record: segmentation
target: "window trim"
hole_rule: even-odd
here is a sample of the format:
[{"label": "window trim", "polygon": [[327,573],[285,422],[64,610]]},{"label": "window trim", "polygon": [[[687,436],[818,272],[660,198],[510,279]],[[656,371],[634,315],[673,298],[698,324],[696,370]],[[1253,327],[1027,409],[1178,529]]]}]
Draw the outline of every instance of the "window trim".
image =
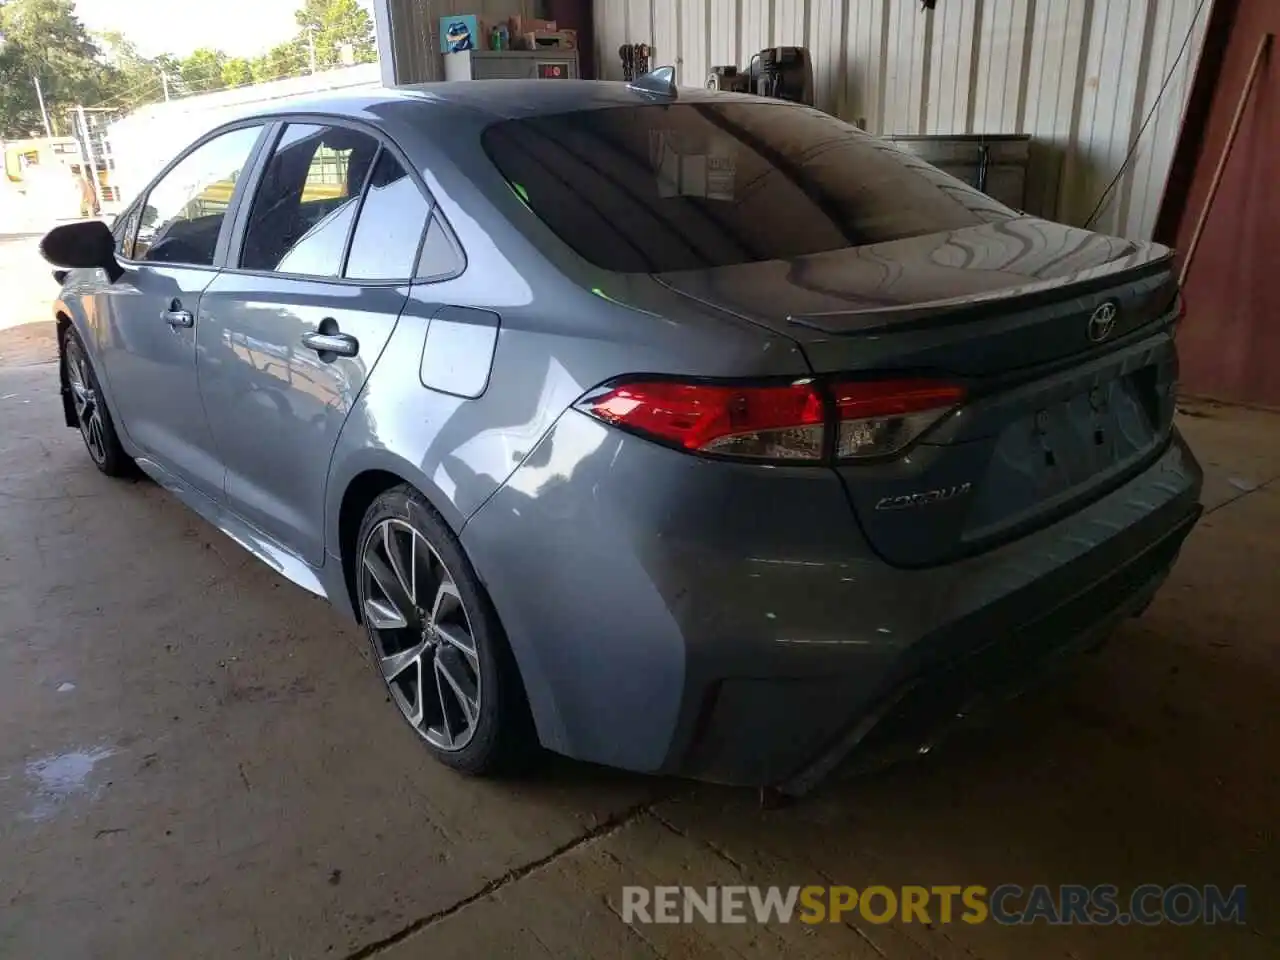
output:
[{"label": "window trim", "polygon": [[[468,268],[465,252],[427,185],[403,148],[378,127],[359,119],[327,113],[307,113],[287,112],[257,118],[259,122],[266,122],[270,128],[270,146],[265,148],[261,143],[251,182],[252,194],[248,199],[241,197],[223,261],[222,271],[233,275],[306,281],[365,287],[399,287],[441,282],[459,277]],[[329,277],[242,268],[239,264],[252,206],[265,168],[286,126],[290,123],[342,127],[369,135],[379,143],[379,150],[374,159],[374,166],[383,149],[388,150],[415,184],[428,205],[428,213],[412,263],[414,274],[406,278],[386,280],[353,279],[345,276]],[[441,223],[459,255],[460,267],[452,274],[426,280],[418,279],[416,273],[431,217],[439,214]],[[375,167],[371,166],[361,191],[358,208],[349,231],[341,268],[345,275],[352,244],[364,203],[365,189]]]},{"label": "window trim", "polygon": [[[430,210],[415,261],[415,270],[416,278],[414,282],[423,285],[443,282],[457,278],[466,270],[467,262],[465,251],[437,205]],[[459,265],[454,271],[442,274],[433,274],[424,276],[420,273],[422,256],[424,252],[433,221],[438,222],[447,241],[453,249]]]},{"label": "window trim", "polygon": [[[136,200],[116,218],[117,222],[126,222],[135,210],[143,210],[156,185],[189,156],[213,140],[240,129],[261,127],[259,135],[251,149],[229,202],[228,216],[224,216],[215,245],[213,264],[200,264],[166,261],[151,261],[125,258],[117,254],[118,262],[133,267],[177,267],[218,272],[223,268],[230,234],[229,221],[234,227],[245,188],[251,180],[256,180],[264,136],[272,125],[270,118],[252,117],[237,120],[215,128],[194,141],[165,166],[147,185]],[[133,238],[136,243],[136,231]]]},{"label": "window trim", "polygon": [[[123,229],[118,234],[117,229],[128,225],[129,219],[135,212],[139,212],[140,202],[139,198],[135,198],[135,200],[114,218],[111,227],[111,231],[116,242],[116,249],[119,251],[124,241]],[[131,259],[124,257],[117,252],[116,257],[117,261],[124,264],[132,264],[136,262]]]},{"label": "window trim", "polygon": [[[350,254],[355,236],[368,194],[369,185],[386,148],[380,140],[372,161],[367,171],[358,196],[356,209],[346,237],[339,267],[338,278],[347,279],[346,272],[348,267]],[[430,200],[428,200],[428,219],[430,214]]]}]

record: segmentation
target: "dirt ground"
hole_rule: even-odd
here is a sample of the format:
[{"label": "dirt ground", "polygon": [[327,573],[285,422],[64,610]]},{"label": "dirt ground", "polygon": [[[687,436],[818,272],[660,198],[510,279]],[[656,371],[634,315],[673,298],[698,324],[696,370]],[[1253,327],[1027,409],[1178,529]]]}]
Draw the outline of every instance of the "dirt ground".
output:
[{"label": "dirt ground", "polygon": [[[755,794],[554,762],[536,781],[502,785],[463,779],[434,764],[385,702],[358,630],[274,574],[152,484],[111,481],[94,471],[76,433],[61,426],[49,329],[14,299],[0,321],[0,958],[159,957],[649,957],[1086,958],[1274,957],[1280,954],[1277,744],[1280,740],[1280,416],[1195,404],[1179,420],[1208,469],[1207,512],[1154,605],[1064,679],[913,763],[854,782],[829,784],[787,809],[761,811]],[[1143,882],[1248,885],[1246,923],[1228,926],[1082,927],[916,924],[625,925],[619,917],[623,885],[792,884],[1116,884],[1125,889]]]},{"label": "dirt ground", "polygon": [[11,367],[49,361],[56,358],[56,340],[49,306],[57,291],[57,285],[52,276],[52,268],[40,257],[37,245],[42,233],[22,231],[0,234],[0,290],[4,290],[4,299],[0,303],[0,366]]}]

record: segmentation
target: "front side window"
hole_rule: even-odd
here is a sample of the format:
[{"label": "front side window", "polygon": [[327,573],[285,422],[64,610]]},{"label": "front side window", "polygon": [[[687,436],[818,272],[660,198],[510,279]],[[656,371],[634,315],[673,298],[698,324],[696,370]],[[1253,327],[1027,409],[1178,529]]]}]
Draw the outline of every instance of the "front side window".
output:
[{"label": "front side window", "polygon": [[[132,248],[132,257],[140,261],[208,266],[213,264],[218,238],[237,183],[249,159],[262,128],[255,126],[233,130],[215,137],[192,151],[154,185],[140,209],[139,222]],[[126,249],[130,234],[127,227],[122,239]]]},{"label": "front side window", "polygon": [[560,239],[591,263],[614,271],[647,273],[709,268],[756,261],[783,260],[835,249],[855,247],[1008,219],[1016,214],[958,180],[824,113],[792,104],[724,101],[626,106],[500,121],[482,133],[483,148],[519,197]]},{"label": "front side window", "polygon": [[378,141],[369,135],[341,127],[289,123],[271,156],[254,199],[239,263],[244,269],[321,277],[337,277],[342,273],[343,256],[362,190],[379,149]]},{"label": "front side window", "polygon": [[370,179],[352,243],[346,273],[347,278],[370,280],[404,280],[415,276],[415,263],[431,207],[416,183],[390,151],[384,150]]}]

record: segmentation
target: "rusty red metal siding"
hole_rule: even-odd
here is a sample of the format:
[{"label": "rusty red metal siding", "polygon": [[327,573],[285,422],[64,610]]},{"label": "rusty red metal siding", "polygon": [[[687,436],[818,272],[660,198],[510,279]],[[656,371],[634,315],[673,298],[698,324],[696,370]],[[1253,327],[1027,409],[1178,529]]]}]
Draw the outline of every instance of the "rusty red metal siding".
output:
[{"label": "rusty red metal siding", "polygon": [[1171,195],[1177,225],[1171,232],[1180,251],[1187,248],[1202,209],[1260,38],[1269,32],[1278,35],[1256,81],[1186,284],[1187,314],[1179,335],[1183,392],[1230,401],[1280,407],[1280,62],[1280,4],[1274,0],[1238,0],[1227,34],[1221,67],[1214,79],[1210,108],[1204,122],[1190,114],[1183,138],[1197,138],[1201,144],[1183,203]]}]

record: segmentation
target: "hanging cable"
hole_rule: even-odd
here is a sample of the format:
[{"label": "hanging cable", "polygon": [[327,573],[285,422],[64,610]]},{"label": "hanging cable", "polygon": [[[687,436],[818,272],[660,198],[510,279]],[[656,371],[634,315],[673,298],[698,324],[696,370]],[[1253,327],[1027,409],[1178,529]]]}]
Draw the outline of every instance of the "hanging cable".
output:
[{"label": "hanging cable", "polygon": [[1158,110],[1165,94],[1194,34],[1199,17],[1208,0],[1200,0],[1178,53],[1153,103],[1130,146],[1129,150],[1118,171],[1103,192],[1085,224],[1086,229],[1091,228],[1104,207],[1111,193],[1119,182],[1136,154],[1142,138],[1150,122]]}]

